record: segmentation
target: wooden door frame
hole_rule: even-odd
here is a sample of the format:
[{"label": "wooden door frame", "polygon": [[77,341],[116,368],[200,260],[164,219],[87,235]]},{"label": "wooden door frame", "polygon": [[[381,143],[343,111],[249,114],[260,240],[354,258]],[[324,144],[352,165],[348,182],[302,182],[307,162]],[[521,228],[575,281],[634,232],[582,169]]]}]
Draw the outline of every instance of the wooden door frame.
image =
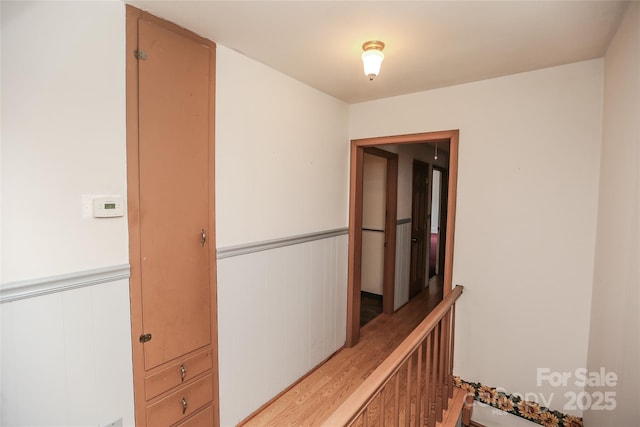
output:
[{"label": "wooden door frame", "polygon": [[138,87],[138,60],[134,57],[138,46],[138,20],[143,19],[165,28],[173,32],[208,46],[213,53],[210,57],[210,65],[209,104],[211,108],[209,120],[209,149],[208,160],[209,164],[208,179],[211,186],[208,203],[209,211],[208,225],[210,246],[209,255],[209,276],[211,303],[211,331],[213,394],[212,404],[214,413],[214,427],[219,425],[219,384],[217,337],[217,277],[215,239],[215,160],[214,162],[215,138],[215,43],[177,25],[140,10],[130,5],[126,5],[126,145],[127,169],[127,206],[128,218],[130,275],[129,284],[131,317],[134,406],[135,425],[146,426],[145,367],[144,350],[138,338],[143,332],[140,224],[139,160]]},{"label": "wooden door frame", "polygon": [[[385,211],[385,236],[383,270],[383,312],[387,314],[392,314],[394,310],[394,290],[395,268],[396,240],[397,200],[398,160],[398,155],[375,147],[363,147],[364,153],[387,159],[385,186],[386,190]],[[357,302],[358,308],[357,321],[359,326],[360,320],[360,301]],[[360,215],[360,223],[359,238],[362,239],[362,215]]]},{"label": "wooden door frame", "polygon": [[[444,131],[368,138],[351,140],[350,153],[349,222],[348,275],[347,308],[347,320],[346,347],[352,347],[359,341],[360,333],[359,319],[360,313],[361,272],[362,236],[363,166],[364,148],[385,145],[397,145],[442,142],[449,143],[449,170],[447,216],[447,221],[443,293],[446,297],[452,289],[453,253],[457,181],[459,130]],[[393,228],[395,236],[395,219]]]}]

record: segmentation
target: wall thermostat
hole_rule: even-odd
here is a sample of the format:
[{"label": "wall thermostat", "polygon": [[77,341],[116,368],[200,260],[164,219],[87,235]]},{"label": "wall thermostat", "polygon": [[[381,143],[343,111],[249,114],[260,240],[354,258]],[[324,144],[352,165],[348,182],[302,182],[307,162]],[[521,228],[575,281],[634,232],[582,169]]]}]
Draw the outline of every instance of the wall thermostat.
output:
[{"label": "wall thermostat", "polygon": [[124,204],[122,196],[109,196],[107,197],[95,197],[93,200],[93,217],[97,218],[101,218],[122,217],[124,214]]}]

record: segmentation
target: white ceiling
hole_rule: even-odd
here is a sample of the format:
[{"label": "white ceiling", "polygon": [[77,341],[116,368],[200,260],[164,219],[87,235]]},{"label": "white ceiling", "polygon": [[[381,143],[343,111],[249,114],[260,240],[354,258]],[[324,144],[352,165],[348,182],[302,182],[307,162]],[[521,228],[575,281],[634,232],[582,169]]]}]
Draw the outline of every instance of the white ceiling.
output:
[{"label": "white ceiling", "polygon": [[[602,57],[628,3],[616,1],[323,1],[204,1],[126,0],[126,2],[180,25],[348,103],[355,103],[468,82]],[[379,76],[371,83],[364,74],[360,57],[362,43],[373,39],[385,41],[385,59]]]}]

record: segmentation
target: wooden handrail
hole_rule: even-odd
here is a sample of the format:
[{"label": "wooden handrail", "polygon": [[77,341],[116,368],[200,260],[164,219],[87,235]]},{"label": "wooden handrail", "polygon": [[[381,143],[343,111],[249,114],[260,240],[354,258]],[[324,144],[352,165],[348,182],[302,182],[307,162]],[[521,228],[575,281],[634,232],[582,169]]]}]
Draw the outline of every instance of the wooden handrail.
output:
[{"label": "wooden handrail", "polygon": [[[411,333],[342,404],[322,425],[328,427],[347,426],[354,422],[377,396],[394,375],[398,373],[401,366],[410,359],[416,350],[421,347],[434,330],[440,329],[441,323],[447,322],[456,301],[463,292],[463,286],[457,285],[427,316]],[[452,341],[453,337],[446,333],[446,342]],[[448,372],[439,372],[446,376]],[[449,364],[447,370],[452,369]],[[440,322],[446,317],[445,322]]]}]

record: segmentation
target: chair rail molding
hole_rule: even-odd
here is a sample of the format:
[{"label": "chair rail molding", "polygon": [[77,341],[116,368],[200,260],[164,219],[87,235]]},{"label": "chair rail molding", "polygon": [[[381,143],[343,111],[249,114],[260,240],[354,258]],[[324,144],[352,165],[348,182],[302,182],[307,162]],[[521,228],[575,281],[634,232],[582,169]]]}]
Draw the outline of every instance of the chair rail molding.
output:
[{"label": "chair rail molding", "polygon": [[84,287],[92,286],[104,283],[127,279],[130,277],[130,268],[129,264],[116,265],[52,276],[6,283],[0,286],[0,303],[4,303],[56,293]]},{"label": "chair rail molding", "polygon": [[297,235],[264,241],[230,246],[217,249],[217,259],[223,259],[277,248],[309,242],[333,237],[343,235],[349,233],[346,227],[305,234]]}]

